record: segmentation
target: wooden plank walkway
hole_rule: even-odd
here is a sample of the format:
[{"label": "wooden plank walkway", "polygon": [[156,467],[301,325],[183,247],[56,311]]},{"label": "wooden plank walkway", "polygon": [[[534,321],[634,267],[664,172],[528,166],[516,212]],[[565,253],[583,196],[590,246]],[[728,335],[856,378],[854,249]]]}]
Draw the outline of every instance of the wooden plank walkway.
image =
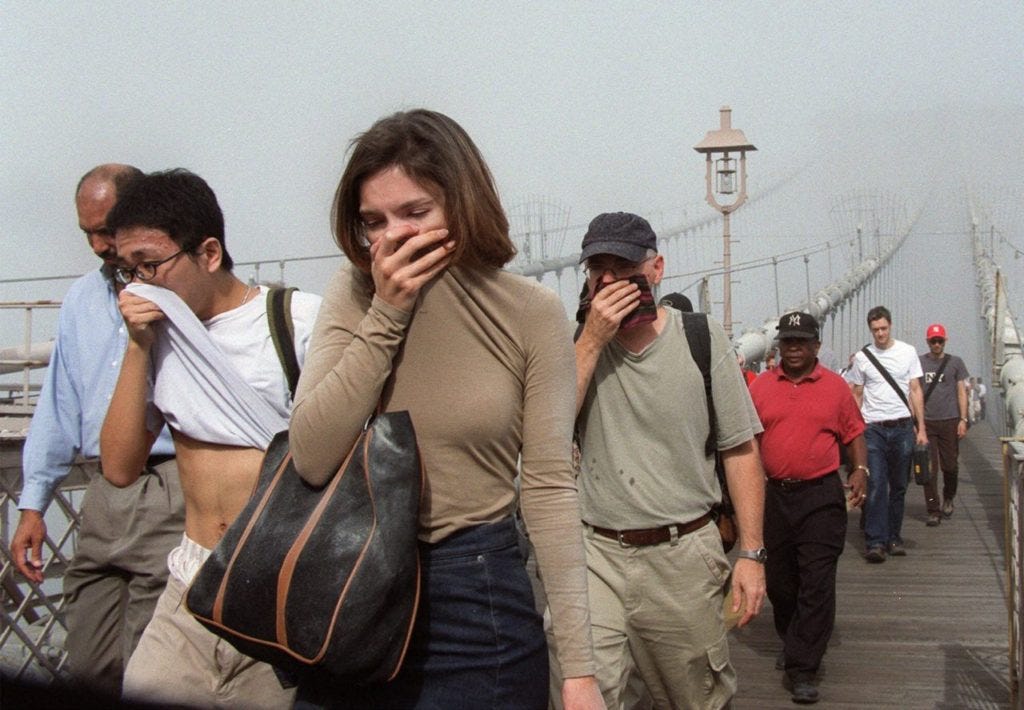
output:
[{"label": "wooden plank walkway", "polygon": [[[955,514],[936,528],[925,527],[926,513],[922,488],[910,483],[903,534],[909,555],[872,566],[863,559],[863,538],[858,526],[858,513],[851,512],[846,547],[839,564],[837,588],[837,623],[819,678],[820,708],[872,708],[985,710],[1010,707],[1007,618],[1003,545],[1003,493],[1001,447],[994,431],[982,421],[961,443],[959,488]],[[770,604],[748,627],[731,632],[730,647],[740,686],[732,706],[734,710],[763,710],[795,707],[782,684],[783,673],[774,669],[774,660],[782,645],[774,631]]]}]

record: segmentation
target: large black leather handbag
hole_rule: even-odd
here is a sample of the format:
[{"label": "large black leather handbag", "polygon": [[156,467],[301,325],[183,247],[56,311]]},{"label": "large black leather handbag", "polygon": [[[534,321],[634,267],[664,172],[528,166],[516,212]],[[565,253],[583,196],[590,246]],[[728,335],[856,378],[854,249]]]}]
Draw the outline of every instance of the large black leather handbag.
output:
[{"label": "large black leather handbag", "polygon": [[186,596],[187,609],[207,628],[228,641],[240,651],[292,674],[314,667],[351,682],[374,683],[393,679],[401,667],[415,620],[420,588],[417,530],[423,475],[415,434],[408,412],[379,413],[370,421],[330,482],[320,489],[310,486],[296,473],[288,447],[288,432],[278,433],[267,450],[254,494],[197,574]]}]

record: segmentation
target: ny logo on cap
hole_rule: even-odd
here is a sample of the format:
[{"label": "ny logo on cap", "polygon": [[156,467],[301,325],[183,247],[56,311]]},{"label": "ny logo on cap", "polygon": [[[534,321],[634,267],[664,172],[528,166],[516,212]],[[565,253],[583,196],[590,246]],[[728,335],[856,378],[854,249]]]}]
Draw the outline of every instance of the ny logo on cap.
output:
[{"label": "ny logo on cap", "polygon": [[789,321],[788,326],[800,326],[800,314],[793,314],[789,316]]}]

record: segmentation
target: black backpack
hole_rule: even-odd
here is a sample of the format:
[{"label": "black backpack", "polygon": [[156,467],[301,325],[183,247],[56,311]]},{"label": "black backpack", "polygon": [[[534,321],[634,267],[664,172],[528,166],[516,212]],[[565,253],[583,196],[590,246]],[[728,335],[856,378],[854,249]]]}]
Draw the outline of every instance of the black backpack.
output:
[{"label": "black backpack", "polygon": [[711,511],[722,537],[723,547],[726,552],[731,550],[736,541],[735,511],[729,493],[721,455],[717,448],[717,420],[712,393],[711,366],[711,342],[707,314],[682,312],[683,325],[691,355],[702,374],[707,404],[709,424],[709,433],[705,445],[705,456],[715,456],[715,469],[722,493],[721,501]]}]

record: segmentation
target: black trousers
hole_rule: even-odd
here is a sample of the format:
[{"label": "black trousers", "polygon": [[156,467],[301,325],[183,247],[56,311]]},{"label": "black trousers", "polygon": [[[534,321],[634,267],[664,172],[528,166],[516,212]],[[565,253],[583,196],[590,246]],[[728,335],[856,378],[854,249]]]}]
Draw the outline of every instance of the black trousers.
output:
[{"label": "black trousers", "polygon": [[844,546],[847,524],[844,490],[838,474],[833,472],[811,482],[782,486],[769,482],[767,486],[764,531],[765,544],[768,552],[766,567],[767,592],[772,605],[776,630],[784,644],[786,672],[794,680],[811,680],[818,670],[834,626],[836,603],[835,591],[837,562]]}]

